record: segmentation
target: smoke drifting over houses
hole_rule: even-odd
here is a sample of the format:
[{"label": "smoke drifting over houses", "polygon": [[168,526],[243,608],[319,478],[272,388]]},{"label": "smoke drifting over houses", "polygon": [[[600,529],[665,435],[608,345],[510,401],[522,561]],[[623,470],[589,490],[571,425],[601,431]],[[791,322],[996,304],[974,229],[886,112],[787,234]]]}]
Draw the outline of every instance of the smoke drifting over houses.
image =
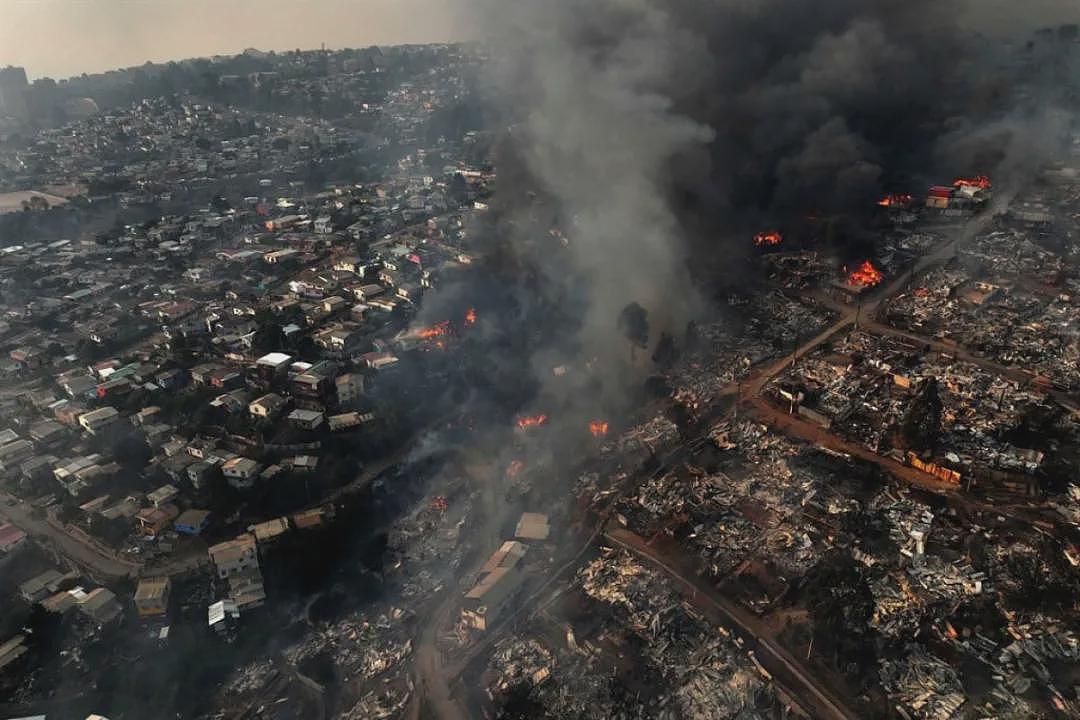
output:
[{"label": "smoke drifting over houses", "polygon": [[[694,305],[689,271],[732,269],[731,259],[746,252],[745,238],[763,226],[780,227],[808,218],[844,219],[844,227],[859,227],[883,193],[905,191],[940,173],[993,172],[1004,164],[1013,172],[1049,154],[1066,120],[1053,110],[1052,90],[1027,83],[1025,73],[1035,62],[1023,46],[984,40],[963,19],[975,13],[934,2],[887,3],[857,0],[729,2],[622,0],[504,3],[480,0],[472,5],[495,55],[497,91],[514,121],[511,138],[531,180],[558,205],[567,249],[556,262],[539,264],[551,273],[585,282],[588,305],[582,337],[595,339],[596,352],[609,348],[618,310],[634,300],[649,309],[654,329],[675,328]],[[502,174],[499,194],[513,195],[515,182]]]}]

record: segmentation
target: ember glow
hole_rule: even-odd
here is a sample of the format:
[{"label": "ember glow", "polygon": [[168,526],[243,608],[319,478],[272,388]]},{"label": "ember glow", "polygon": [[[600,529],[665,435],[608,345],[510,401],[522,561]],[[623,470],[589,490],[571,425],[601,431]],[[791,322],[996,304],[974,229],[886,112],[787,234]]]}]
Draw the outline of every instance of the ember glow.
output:
[{"label": "ember glow", "polygon": [[883,273],[873,266],[869,260],[865,260],[859,267],[849,273],[848,278],[849,284],[867,287],[873,287],[880,283],[884,277]]},{"label": "ember glow", "polygon": [[905,206],[911,203],[913,199],[912,195],[908,194],[897,194],[889,194],[878,201],[878,205],[882,207],[900,207]]},{"label": "ember glow", "polygon": [[605,436],[608,432],[609,427],[609,423],[605,421],[593,421],[589,423],[589,430],[592,435],[597,438]]},{"label": "ember glow", "polygon": [[418,333],[418,336],[422,339],[432,339],[447,336],[450,331],[450,325],[449,321],[443,321],[433,326],[421,329]]},{"label": "ember glow", "polygon": [[464,321],[467,326],[471,326],[475,324],[477,319],[477,314],[475,308],[469,308],[465,315]]},{"label": "ember glow", "polygon": [[540,414],[535,416],[519,418],[517,421],[518,428],[524,430],[542,425],[547,422],[547,416],[544,414]]},{"label": "ember glow", "polygon": [[992,187],[992,183],[988,177],[981,175],[970,178],[959,178],[954,181],[953,185],[956,187],[972,187],[982,189],[988,189]]},{"label": "ember glow", "polygon": [[758,233],[754,237],[754,244],[757,246],[774,246],[782,243],[783,237],[781,233],[775,231]]}]

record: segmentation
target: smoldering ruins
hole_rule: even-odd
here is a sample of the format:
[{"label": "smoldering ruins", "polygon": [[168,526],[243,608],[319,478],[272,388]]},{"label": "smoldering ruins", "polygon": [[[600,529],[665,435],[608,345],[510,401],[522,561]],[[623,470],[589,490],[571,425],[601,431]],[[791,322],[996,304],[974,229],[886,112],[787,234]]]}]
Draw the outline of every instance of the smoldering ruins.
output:
[{"label": "smoldering ruins", "polygon": [[[553,415],[543,443],[566,448],[566,426],[583,427],[581,384],[560,383],[558,371],[575,365],[590,376],[589,401],[624,434],[577,482],[577,491],[607,520],[601,555],[530,619],[525,636],[503,636],[491,655],[485,708],[508,717],[589,716],[584,703],[566,708],[567,693],[600,698],[609,716],[633,717],[635,702],[621,695],[623,684],[642,683],[636,712],[648,715],[726,717],[745,712],[848,716],[848,693],[868,692],[873,713],[894,704],[904,717],[951,717],[967,702],[954,673],[915,678],[897,665],[876,585],[868,586],[879,553],[899,551],[901,567],[934,598],[955,591],[982,608],[988,570],[945,553],[928,557],[923,541],[939,510],[900,531],[891,550],[880,542],[882,505],[908,500],[887,476],[913,476],[850,450],[860,443],[901,465],[949,482],[969,473],[994,492],[1038,485],[1036,465],[1027,465],[1028,483],[978,470],[979,453],[1039,456],[976,431],[965,453],[939,465],[897,443],[867,440],[865,427],[840,432],[844,442],[821,438],[834,420],[814,409],[808,389],[779,377],[753,415],[765,425],[736,424],[743,393],[760,394],[776,376],[759,377],[768,360],[791,352],[789,373],[798,374],[801,345],[821,331],[859,324],[864,303],[872,319],[879,297],[896,293],[900,276],[920,274],[933,247],[956,235],[984,238],[991,222],[1008,222],[1007,209],[1035,199],[1040,176],[1072,140],[1072,83],[1061,83],[1076,28],[1068,25],[1011,40],[981,35],[976,11],[930,3],[557,3],[479,5],[493,50],[492,82],[506,117],[496,206],[505,263],[566,308],[566,326],[532,356],[540,386],[533,407],[576,411]],[[656,593],[649,601],[599,593],[589,584],[597,571],[624,579],[638,571],[620,567],[636,539],[657,549],[637,551],[646,560],[664,559],[677,587],[690,575],[707,580],[693,592],[718,593],[715,608],[683,608],[741,628],[740,643],[753,637],[763,645],[749,655],[763,679],[780,680],[781,701],[741,686],[719,707],[676,708],[687,688],[644,669],[632,679],[622,667],[604,667],[605,642],[623,649],[626,639],[588,619],[589,598],[651,604],[640,620],[623,621],[639,633],[670,611]],[[793,651],[812,657],[815,639],[825,656],[811,665],[824,676],[850,672],[836,697],[792,698],[813,690],[790,677]],[[675,403],[653,419],[611,397],[638,394],[642,383]],[[770,298],[759,269],[763,256],[786,291],[760,324],[746,311]],[[892,401],[909,409],[938,377],[951,377],[949,355]],[[995,708],[1027,707],[1012,684],[991,693]],[[779,462],[758,478],[737,467],[763,455]],[[831,472],[858,478],[846,489],[814,485]],[[594,658],[588,670],[561,675],[575,653]],[[787,426],[774,410],[787,404],[787,413],[811,419],[806,427]],[[843,602],[821,596],[831,582],[852,586]],[[943,205],[923,199],[926,186],[950,188]],[[517,597],[543,588],[524,580],[502,591]],[[1050,413],[1075,434],[1068,403]],[[494,626],[463,614],[463,623],[482,635]],[[972,526],[982,528],[982,509],[964,501]],[[649,637],[667,649],[688,639]],[[943,486],[914,482],[917,492],[942,492]],[[641,319],[631,331],[624,320],[635,306]],[[637,436],[646,438],[642,456],[629,451]],[[777,425],[797,440],[793,447],[777,436]],[[562,627],[551,603],[573,619]],[[675,559],[688,550],[697,560],[686,565]],[[763,537],[768,551],[745,552]],[[523,460],[508,464],[517,478]],[[1073,706],[1059,694],[1052,704]]]},{"label": "smoldering ruins", "polygon": [[[567,718],[858,718],[1077,717],[1080,562],[1080,136],[1075,125],[1080,31],[1063,16],[1036,28],[1018,9],[988,34],[975,3],[646,0],[514,2],[464,1],[482,43],[219,58],[225,72],[185,79],[183,67],[142,69],[130,91],[160,74],[185,93],[159,92],[86,119],[37,130],[26,147],[0,143],[3,182],[76,180],[107,167],[93,194],[50,216],[39,200],[6,225],[25,235],[0,253],[1,340],[10,342],[0,474],[5,484],[0,540],[38,548],[12,564],[21,585],[0,651],[2,679],[20,711],[91,709],[116,717]],[[72,242],[34,234],[81,223],[113,228]],[[130,146],[177,147],[160,164]]]}]

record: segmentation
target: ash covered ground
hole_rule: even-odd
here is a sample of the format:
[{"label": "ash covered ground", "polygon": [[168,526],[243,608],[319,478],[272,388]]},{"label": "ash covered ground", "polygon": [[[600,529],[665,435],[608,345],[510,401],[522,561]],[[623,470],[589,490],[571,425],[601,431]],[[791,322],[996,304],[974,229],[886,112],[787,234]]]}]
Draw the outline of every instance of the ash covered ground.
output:
[{"label": "ash covered ground", "polygon": [[982,34],[972,11],[935,4],[630,2],[493,4],[478,0],[461,9],[477,18],[485,43],[241,56],[128,70],[122,90],[98,75],[70,81],[63,91],[94,96],[103,110],[76,117],[71,99],[28,88],[27,97],[51,111],[28,116],[0,142],[0,188],[26,204],[0,218],[0,339],[5,343],[0,524],[5,612],[0,637],[0,708],[15,715],[130,718],[926,718],[1080,717],[1080,531],[1080,140],[1074,120],[1080,51],[1076,24],[1031,28],[1018,10],[1011,36]]}]

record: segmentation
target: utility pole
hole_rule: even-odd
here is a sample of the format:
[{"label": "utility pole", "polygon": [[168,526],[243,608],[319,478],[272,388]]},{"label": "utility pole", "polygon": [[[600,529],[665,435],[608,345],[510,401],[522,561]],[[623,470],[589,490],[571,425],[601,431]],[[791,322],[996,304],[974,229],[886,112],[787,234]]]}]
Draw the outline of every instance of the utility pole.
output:
[{"label": "utility pole", "polygon": [[736,380],[737,390],[735,405],[734,404],[733,420],[736,424],[738,421],[738,413],[739,405],[741,401],[741,380]]}]

